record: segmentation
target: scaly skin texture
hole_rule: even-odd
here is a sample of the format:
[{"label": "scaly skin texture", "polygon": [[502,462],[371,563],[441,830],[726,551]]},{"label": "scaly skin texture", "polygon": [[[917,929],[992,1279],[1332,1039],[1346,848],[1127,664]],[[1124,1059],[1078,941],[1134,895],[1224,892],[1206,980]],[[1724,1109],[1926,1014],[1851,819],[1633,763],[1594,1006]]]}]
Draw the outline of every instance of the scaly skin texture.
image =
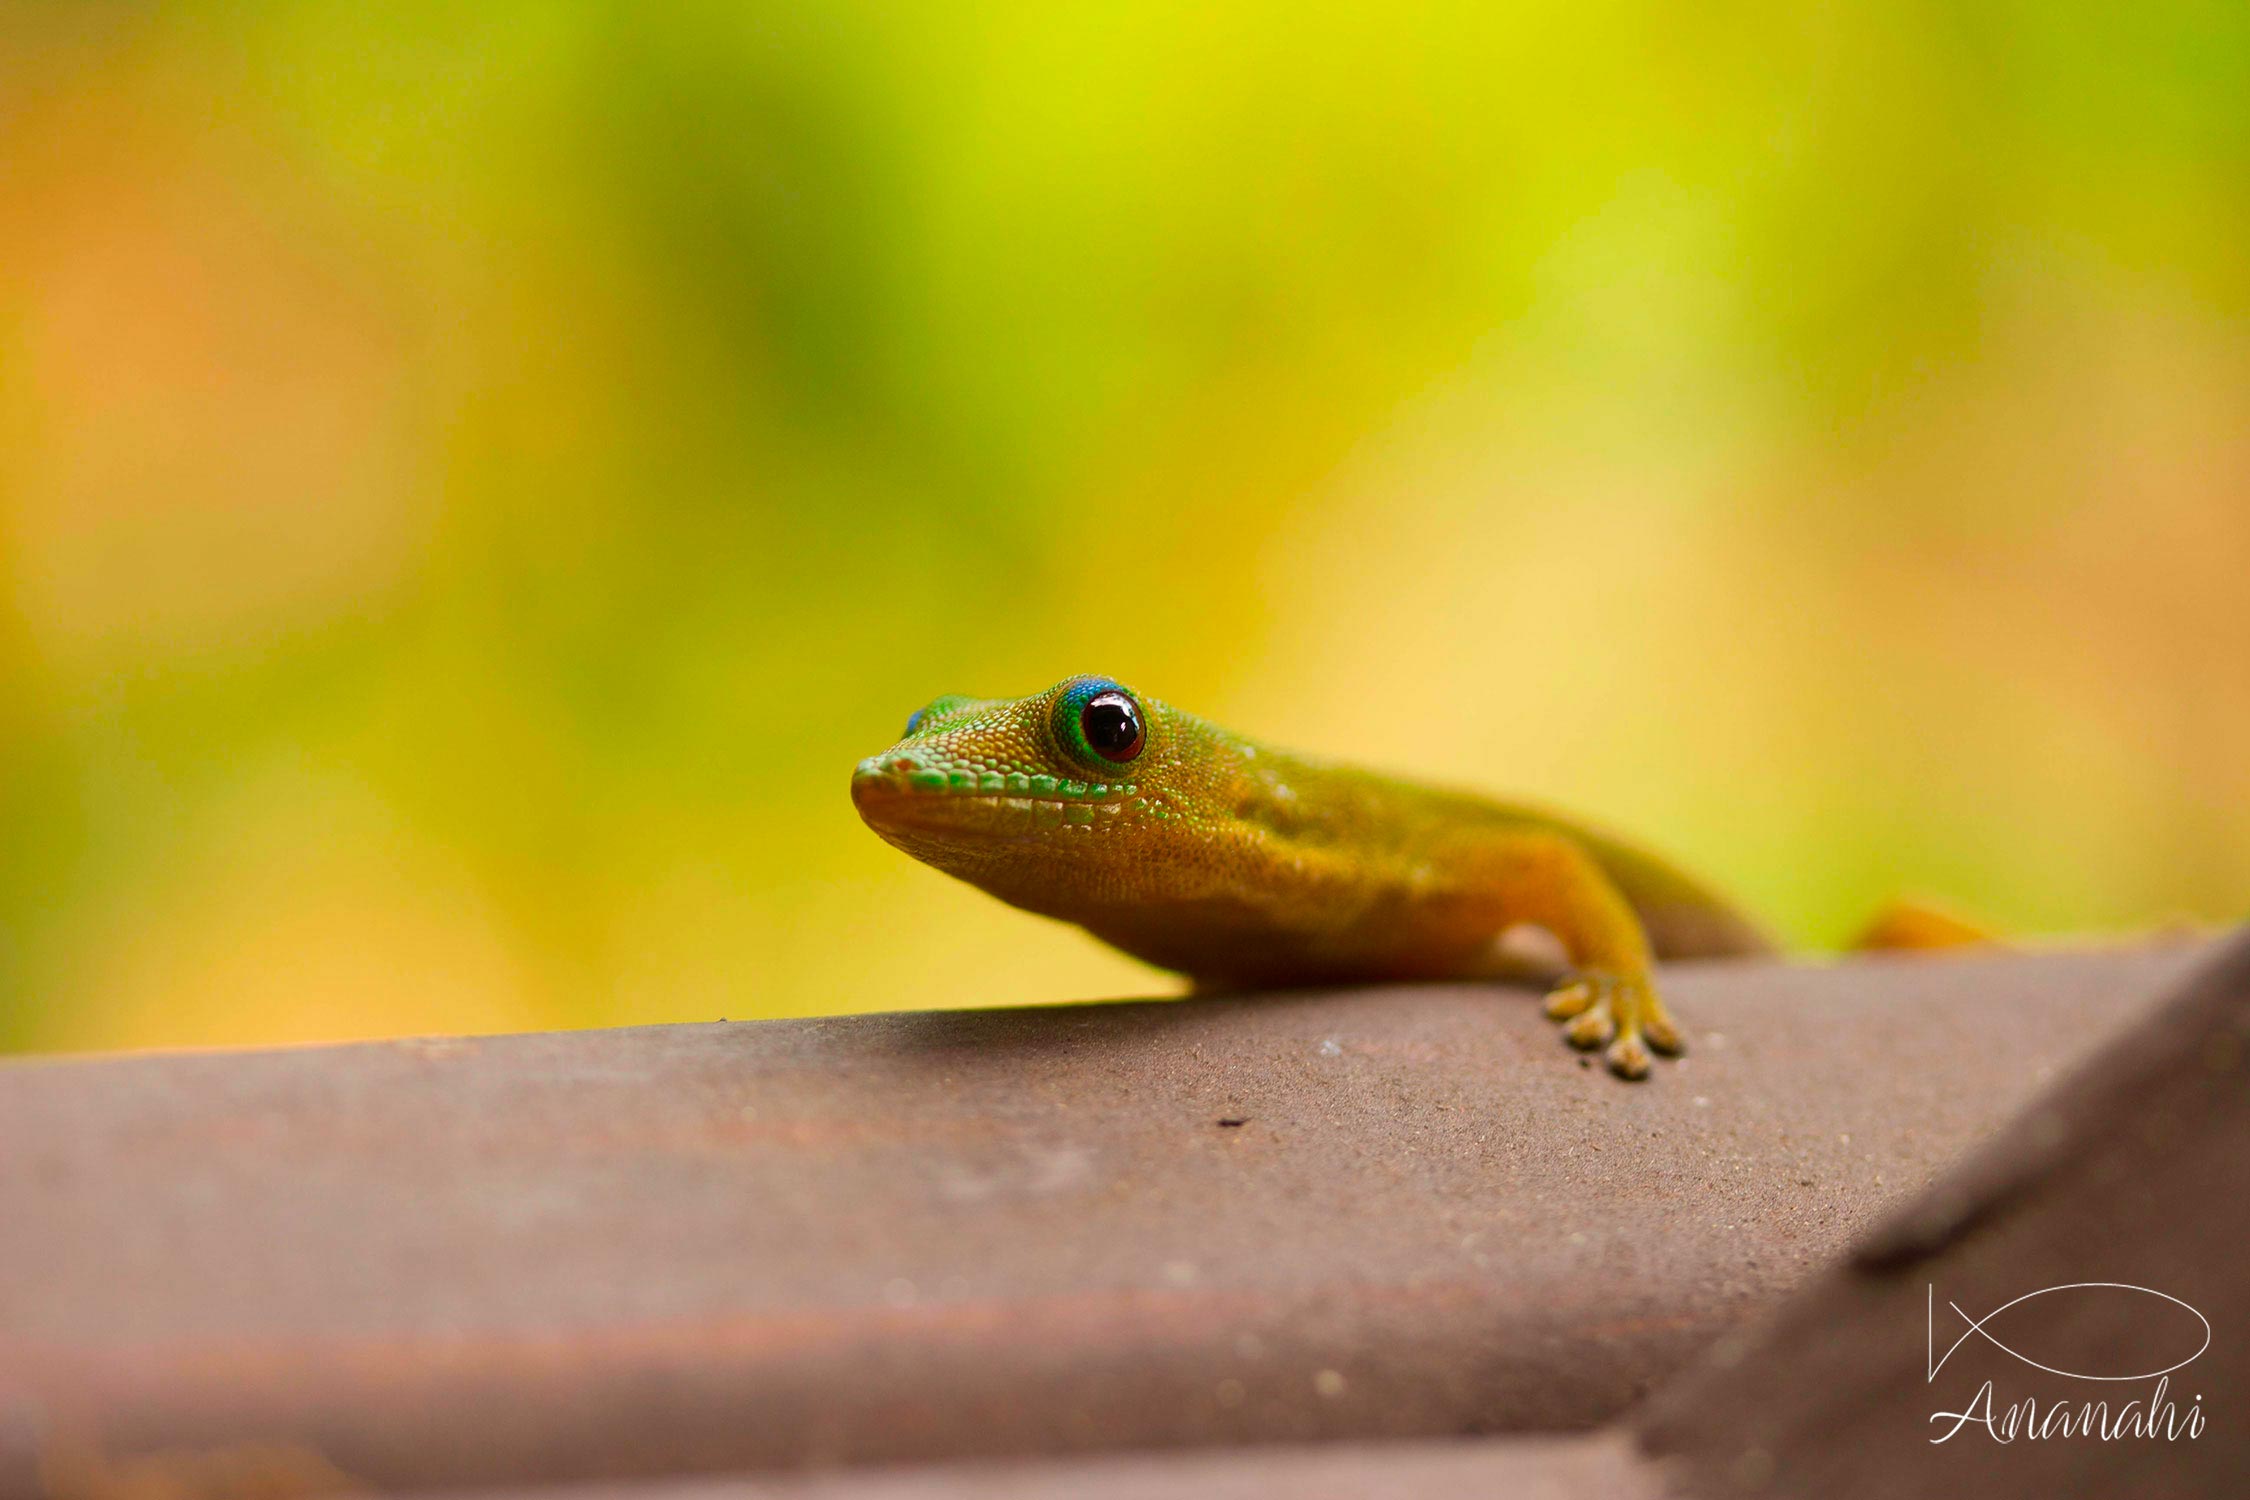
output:
[{"label": "scaly skin texture", "polygon": [[[1652,987],[1652,958],[1769,953],[1764,934],[1717,895],[1664,862],[1553,813],[1274,751],[1104,678],[1077,677],[1022,699],[940,698],[912,718],[904,739],[856,767],[852,798],[865,821],[890,844],[1015,906],[1077,924],[1120,949],[1216,989],[1520,975],[1523,961],[1502,936],[1524,926],[1544,929],[1562,946],[1571,967],[1545,1005],[1574,1046],[1605,1049],[1612,1072],[1638,1080],[1650,1071],[1650,1051],[1677,1054],[1685,1041]],[[1099,699],[1111,723],[1138,722],[1137,745],[1128,759],[1106,759],[1093,745],[1086,714]]]}]

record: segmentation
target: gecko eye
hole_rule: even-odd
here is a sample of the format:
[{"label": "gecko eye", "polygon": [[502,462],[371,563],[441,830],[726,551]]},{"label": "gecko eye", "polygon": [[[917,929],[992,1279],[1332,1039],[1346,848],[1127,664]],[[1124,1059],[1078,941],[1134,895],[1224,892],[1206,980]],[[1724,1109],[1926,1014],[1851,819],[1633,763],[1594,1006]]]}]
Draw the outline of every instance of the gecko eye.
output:
[{"label": "gecko eye", "polygon": [[1133,760],[1142,750],[1145,738],[1139,707],[1128,694],[1114,690],[1101,693],[1087,701],[1080,711],[1080,729],[1087,745],[1104,760],[1121,764]]},{"label": "gecko eye", "polygon": [[904,736],[910,737],[914,734],[925,717],[927,710],[919,709],[910,714],[904,729]]}]

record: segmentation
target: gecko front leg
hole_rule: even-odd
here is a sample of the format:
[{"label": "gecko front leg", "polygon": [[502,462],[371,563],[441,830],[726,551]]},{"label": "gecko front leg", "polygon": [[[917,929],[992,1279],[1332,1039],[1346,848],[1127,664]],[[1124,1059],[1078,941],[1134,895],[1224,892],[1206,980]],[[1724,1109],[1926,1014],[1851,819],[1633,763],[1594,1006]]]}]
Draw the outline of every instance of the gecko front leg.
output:
[{"label": "gecko front leg", "polygon": [[1673,1056],[1684,1051],[1684,1037],[1654,990],[1649,943],[1636,913],[1594,859],[1567,834],[1541,829],[1509,834],[1498,851],[1495,893],[1510,922],[1535,924],[1551,933],[1568,955],[1572,971],[1546,998],[1545,1014],[1564,1024],[1564,1035],[1571,1045],[1586,1050],[1602,1048],[1611,1071],[1626,1079],[1643,1080],[1651,1069],[1650,1049]]}]

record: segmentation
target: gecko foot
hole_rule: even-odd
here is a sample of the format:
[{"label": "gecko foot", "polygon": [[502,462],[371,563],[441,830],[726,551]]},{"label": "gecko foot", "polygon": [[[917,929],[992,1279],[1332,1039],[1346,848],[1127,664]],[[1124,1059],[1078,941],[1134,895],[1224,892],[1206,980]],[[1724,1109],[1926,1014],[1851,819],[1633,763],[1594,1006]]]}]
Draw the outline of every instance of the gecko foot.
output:
[{"label": "gecko foot", "polygon": [[1611,1071],[1624,1079],[1641,1080],[1651,1069],[1651,1050],[1675,1057],[1686,1049],[1683,1036],[1646,979],[1624,977],[1599,971],[1582,971],[1548,994],[1544,1008],[1548,1018],[1564,1022],[1564,1035],[1569,1044],[1584,1051],[1602,1048]]}]

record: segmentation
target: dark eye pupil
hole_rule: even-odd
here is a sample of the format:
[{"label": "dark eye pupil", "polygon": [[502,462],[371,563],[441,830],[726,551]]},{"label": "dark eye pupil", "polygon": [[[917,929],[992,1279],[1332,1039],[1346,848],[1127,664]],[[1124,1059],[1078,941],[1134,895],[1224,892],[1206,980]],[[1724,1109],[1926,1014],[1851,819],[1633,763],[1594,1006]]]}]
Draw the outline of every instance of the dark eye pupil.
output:
[{"label": "dark eye pupil", "polygon": [[1106,692],[1088,701],[1081,713],[1080,725],[1087,743],[1099,755],[1112,762],[1127,762],[1140,752],[1143,742],[1143,730],[1137,705],[1123,693]]}]

